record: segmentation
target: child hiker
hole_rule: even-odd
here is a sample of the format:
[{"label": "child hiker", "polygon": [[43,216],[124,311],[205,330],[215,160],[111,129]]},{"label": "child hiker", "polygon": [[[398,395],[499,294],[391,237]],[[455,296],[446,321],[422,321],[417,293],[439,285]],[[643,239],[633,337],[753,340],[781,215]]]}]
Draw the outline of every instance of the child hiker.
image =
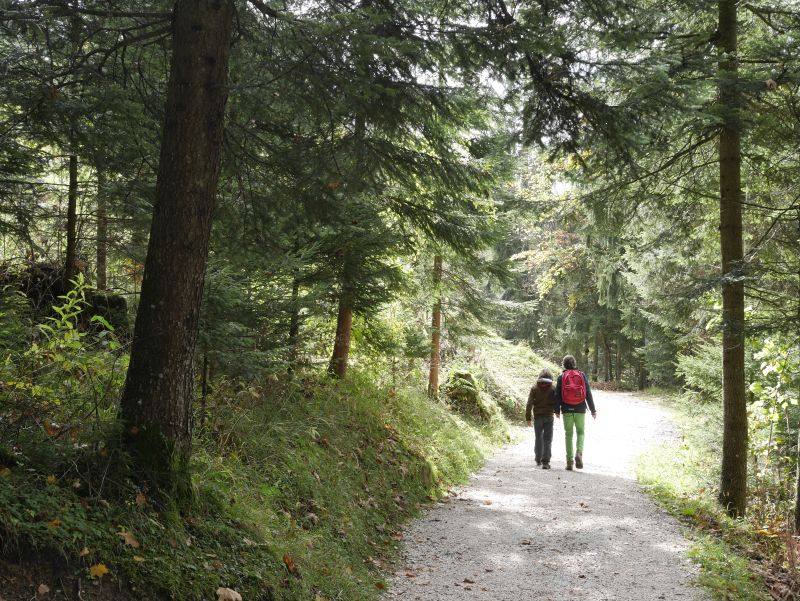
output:
[{"label": "child hiker", "polygon": [[[573,470],[573,465],[579,469],[583,468],[583,458],[585,427],[585,417],[587,404],[593,419],[596,419],[596,411],[589,383],[585,373],[576,369],[576,361],[572,355],[566,355],[562,361],[563,371],[557,380],[555,393],[557,401],[556,416],[563,412],[567,460],[566,470]],[[574,431],[577,432],[577,450],[573,449],[573,441]]]},{"label": "child hiker", "polygon": [[531,424],[531,413],[533,409],[535,436],[535,457],[537,465],[541,465],[543,469],[550,469],[551,449],[556,401],[555,389],[553,385],[553,373],[547,369],[543,369],[540,373],[536,384],[531,388],[526,408],[526,420],[529,428]]}]

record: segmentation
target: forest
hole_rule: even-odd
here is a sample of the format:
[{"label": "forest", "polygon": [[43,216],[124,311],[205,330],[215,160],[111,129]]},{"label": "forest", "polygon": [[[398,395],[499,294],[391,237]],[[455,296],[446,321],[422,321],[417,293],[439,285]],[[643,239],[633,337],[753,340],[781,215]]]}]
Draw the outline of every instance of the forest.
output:
[{"label": "forest", "polygon": [[572,353],[597,391],[627,391],[664,400],[688,427],[668,469],[682,485],[641,478],[665,507],[746,557],[765,598],[800,599],[800,14],[799,0],[479,0],[461,3],[438,0],[0,0],[0,601],[47,597],[69,599],[358,600],[382,594],[407,520],[475,472],[496,449],[511,442],[536,374]]}]

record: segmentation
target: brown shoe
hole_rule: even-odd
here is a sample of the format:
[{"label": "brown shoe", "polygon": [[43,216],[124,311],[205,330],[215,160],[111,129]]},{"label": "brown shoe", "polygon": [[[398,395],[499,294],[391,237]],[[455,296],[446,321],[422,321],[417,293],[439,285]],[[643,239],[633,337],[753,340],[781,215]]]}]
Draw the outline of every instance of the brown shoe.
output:
[{"label": "brown shoe", "polygon": [[581,469],[584,467],[582,457],[582,452],[577,452],[575,458],[575,467],[579,469]]},{"label": "brown shoe", "polygon": [[573,461],[571,460],[567,460],[566,470],[569,471],[573,471]]}]

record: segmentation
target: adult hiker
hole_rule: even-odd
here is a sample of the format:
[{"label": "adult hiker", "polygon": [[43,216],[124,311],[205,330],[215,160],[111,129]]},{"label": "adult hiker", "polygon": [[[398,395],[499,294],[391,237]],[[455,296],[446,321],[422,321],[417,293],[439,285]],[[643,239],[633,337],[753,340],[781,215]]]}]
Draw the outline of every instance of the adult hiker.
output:
[{"label": "adult hiker", "polygon": [[[566,355],[562,361],[563,372],[558,376],[555,392],[557,405],[555,412],[556,416],[563,413],[567,461],[566,470],[573,470],[573,465],[579,469],[583,468],[583,456],[585,433],[585,415],[588,407],[593,419],[596,419],[596,411],[588,379],[585,373],[577,369],[574,356]],[[577,448],[573,448],[573,436],[577,431]]]},{"label": "adult hiker", "polygon": [[541,465],[542,469],[550,469],[551,449],[553,433],[554,416],[556,403],[555,389],[553,385],[553,373],[548,369],[542,369],[535,385],[531,388],[526,407],[526,420],[529,428],[531,424],[531,415],[533,411],[533,423],[535,431],[535,455],[536,465]]}]

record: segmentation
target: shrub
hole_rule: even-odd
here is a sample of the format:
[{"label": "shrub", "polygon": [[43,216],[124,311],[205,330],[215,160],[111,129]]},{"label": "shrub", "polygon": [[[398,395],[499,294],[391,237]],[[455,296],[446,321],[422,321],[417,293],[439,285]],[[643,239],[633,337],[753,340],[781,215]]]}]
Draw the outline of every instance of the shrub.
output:
[{"label": "shrub", "polygon": [[696,402],[721,402],[722,396],[722,348],[720,342],[705,342],[692,354],[682,354],[678,356],[677,367],[677,373],[683,379],[685,393],[687,397]]}]

